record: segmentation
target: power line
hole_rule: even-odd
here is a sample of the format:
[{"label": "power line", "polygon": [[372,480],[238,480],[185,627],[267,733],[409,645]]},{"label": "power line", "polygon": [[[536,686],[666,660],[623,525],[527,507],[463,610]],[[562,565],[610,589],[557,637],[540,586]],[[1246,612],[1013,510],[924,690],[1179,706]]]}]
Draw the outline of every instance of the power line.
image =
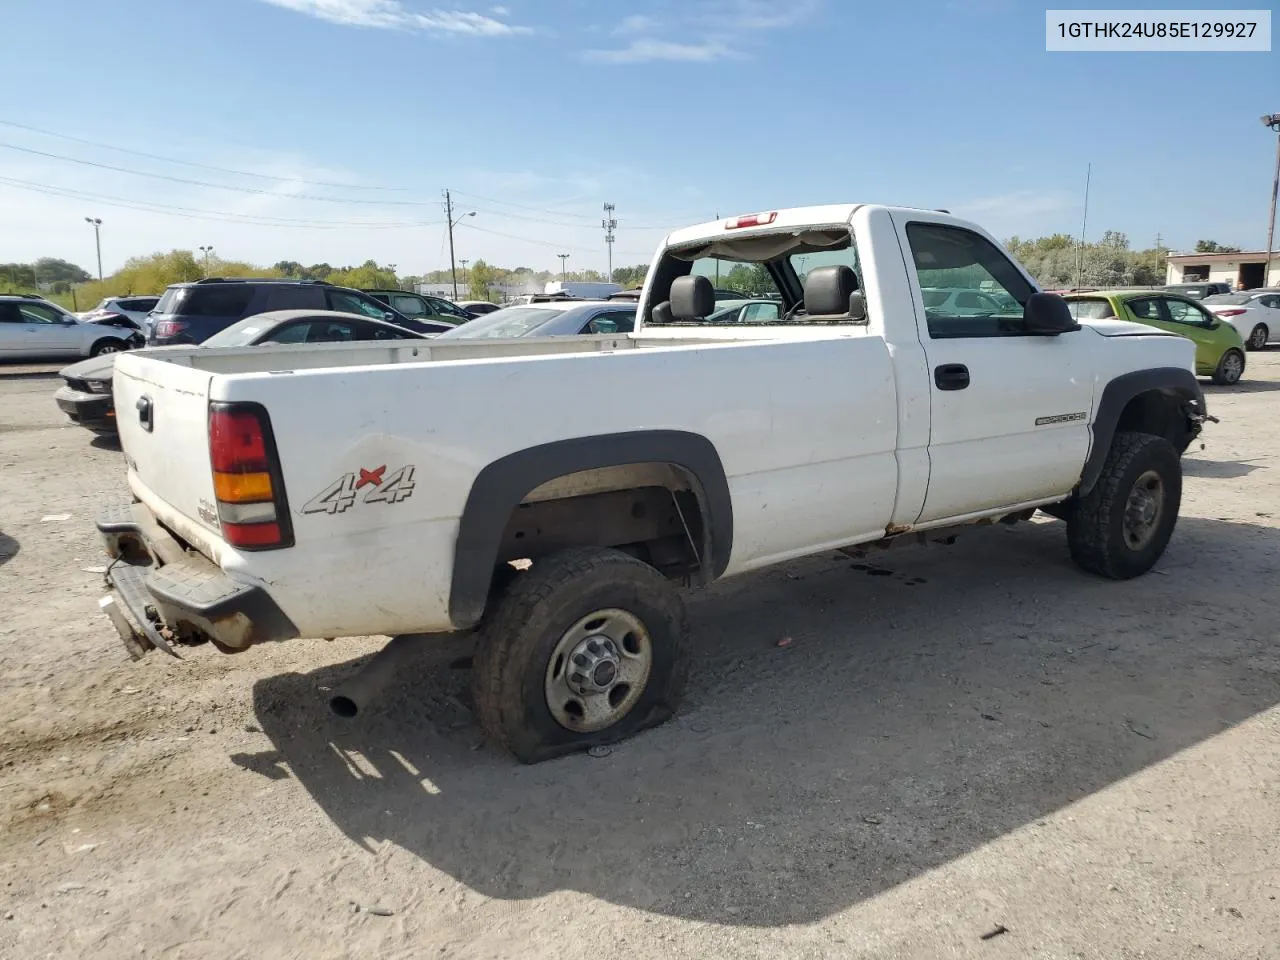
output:
[{"label": "power line", "polygon": [[99,194],[14,178],[0,177],[0,183],[31,192],[80,200],[87,200],[125,209],[176,217],[263,226],[283,226],[307,228],[396,228],[438,226],[436,221],[404,221],[398,222],[376,221],[324,220],[278,217],[269,215],[245,214],[206,210],[148,201],[136,201],[125,198]]},{"label": "power line", "polygon": [[397,191],[405,189],[401,187],[375,186],[318,180],[296,177],[285,177],[240,170],[162,156],[115,145],[98,142],[55,132],[6,120],[0,119],[1,125],[60,139],[168,163],[178,164],[194,168],[272,181],[349,189]]},{"label": "power line", "polygon": [[[599,248],[554,242],[518,236],[465,223],[459,225],[459,229],[463,229],[475,231],[539,246],[593,253],[597,253]],[[620,256],[650,258],[652,251],[643,252],[619,251]]]},{"label": "power line", "polygon": [[[463,191],[453,191],[455,195],[494,204],[555,216],[579,218],[585,220],[594,220],[594,215],[580,214],[562,210],[553,210],[489,198]],[[635,229],[663,229],[672,224],[686,225],[705,215],[701,214],[655,218],[654,223],[632,223],[623,218],[623,223]],[[484,212],[494,215],[535,222],[566,226],[585,226],[589,225],[539,218],[522,216],[512,213],[489,210]]]},{"label": "power line", "polygon": [[274,191],[220,184],[130,169],[46,152],[1,142],[0,147],[37,156],[138,176],[203,187],[287,199],[346,204],[359,204],[405,206],[428,206],[433,205],[424,201],[396,200],[348,199],[323,197],[303,194],[282,194]]}]

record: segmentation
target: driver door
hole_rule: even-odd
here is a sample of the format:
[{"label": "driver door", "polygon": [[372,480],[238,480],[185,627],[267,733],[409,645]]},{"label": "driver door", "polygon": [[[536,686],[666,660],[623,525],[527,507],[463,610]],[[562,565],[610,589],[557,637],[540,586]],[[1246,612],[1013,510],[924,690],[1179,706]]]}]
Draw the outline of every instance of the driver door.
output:
[{"label": "driver door", "polygon": [[45,304],[32,302],[18,304],[27,335],[26,340],[31,348],[30,352],[43,355],[81,354],[85,349],[85,330],[79,323],[67,322],[69,318]]},{"label": "driver door", "polygon": [[[930,413],[929,482],[919,524],[1065,496],[1078,482],[1089,448],[1094,385],[1087,330],[1048,336],[1028,333],[1021,312],[1035,288],[1018,267],[987,237],[969,228],[921,214],[893,214],[911,278],[919,335],[927,358]],[[947,298],[926,308],[923,287],[960,289],[974,296]],[[980,290],[991,290],[996,297],[981,295]],[[1000,302],[1017,303],[1005,310]]]}]

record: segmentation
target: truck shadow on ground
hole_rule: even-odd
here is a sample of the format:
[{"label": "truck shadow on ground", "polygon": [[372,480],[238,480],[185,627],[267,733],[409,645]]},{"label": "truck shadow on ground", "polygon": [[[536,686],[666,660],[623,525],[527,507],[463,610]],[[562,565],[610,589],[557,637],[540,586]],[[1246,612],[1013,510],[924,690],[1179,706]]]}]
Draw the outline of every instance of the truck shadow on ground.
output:
[{"label": "truck shadow on ground", "polygon": [[20,543],[16,539],[0,531],[0,567],[9,561],[16,557],[20,551]]},{"label": "truck shadow on ground", "polygon": [[889,551],[859,563],[831,554],[717,585],[691,602],[695,649],[686,706],[675,720],[595,758],[581,755],[527,768],[484,745],[461,700],[466,672],[447,668],[456,650],[428,656],[377,706],[354,722],[330,717],[323,692],[354,672],[360,662],[260,680],[253,691],[257,718],[276,749],[232,760],[265,776],[295,776],[341,831],[368,850],[388,840],[485,896],[521,900],[568,888],[639,910],[725,924],[783,925],[816,920],[939,866],[1202,741],[1280,701],[1280,662],[1272,643],[1280,616],[1251,584],[1271,582],[1280,556],[1280,530],[1249,524],[1184,518],[1160,567],[1149,576],[1120,584],[1092,578],[1070,564],[1060,523],[1032,523],[977,532],[951,547]]},{"label": "truck shadow on ground", "polygon": [[1234,479],[1246,476],[1257,469],[1268,469],[1258,461],[1244,460],[1214,460],[1189,457],[1182,459],[1182,470],[1184,476],[1212,479]]}]

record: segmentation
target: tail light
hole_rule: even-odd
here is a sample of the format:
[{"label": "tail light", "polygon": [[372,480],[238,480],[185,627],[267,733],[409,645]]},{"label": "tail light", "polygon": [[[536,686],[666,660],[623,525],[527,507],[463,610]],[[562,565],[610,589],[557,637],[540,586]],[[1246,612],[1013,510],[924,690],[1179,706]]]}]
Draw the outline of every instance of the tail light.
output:
[{"label": "tail light", "polygon": [[761,226],[772,224],[777,216],[777,211],[740,216],[725,222],[725,229],[734,229]]},{"label": "tail light", "polygon": [[278,456],[267,412],[261,405],[250,403],[212,403],[209,415],[209,445],[217,510],[223,538],[233,546],[248,550],[276,549],[293,546],[293,536]]},{"label": "tail light", "polygon": [[1212,311],[1219,317],[1229,317],[1243,315],[1246,311],[1243,309],[1227,309],[1223,310]]},{"label": "tail light", "polygon": [[167,338],[174,337],[179,335],[188,328],[189,324],[183,321],[175,320],[163,320],[156,323],[153,330],[155,338]]}]

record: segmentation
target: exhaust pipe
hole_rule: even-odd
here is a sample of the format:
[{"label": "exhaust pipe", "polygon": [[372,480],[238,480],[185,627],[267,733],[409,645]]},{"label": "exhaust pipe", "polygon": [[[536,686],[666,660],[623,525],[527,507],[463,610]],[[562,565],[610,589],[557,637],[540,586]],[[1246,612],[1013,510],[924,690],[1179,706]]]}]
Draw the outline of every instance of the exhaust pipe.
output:
[{"label": "exhaust pipe", "polygon": [[372,702],[397,676],[408,661],[419,652],[418,645],[422,642],[421,637],[402,635],[393,638],[353,677],[343,683],[332,692],[329,702],[332,711],[341,718],[354,718]]}]

